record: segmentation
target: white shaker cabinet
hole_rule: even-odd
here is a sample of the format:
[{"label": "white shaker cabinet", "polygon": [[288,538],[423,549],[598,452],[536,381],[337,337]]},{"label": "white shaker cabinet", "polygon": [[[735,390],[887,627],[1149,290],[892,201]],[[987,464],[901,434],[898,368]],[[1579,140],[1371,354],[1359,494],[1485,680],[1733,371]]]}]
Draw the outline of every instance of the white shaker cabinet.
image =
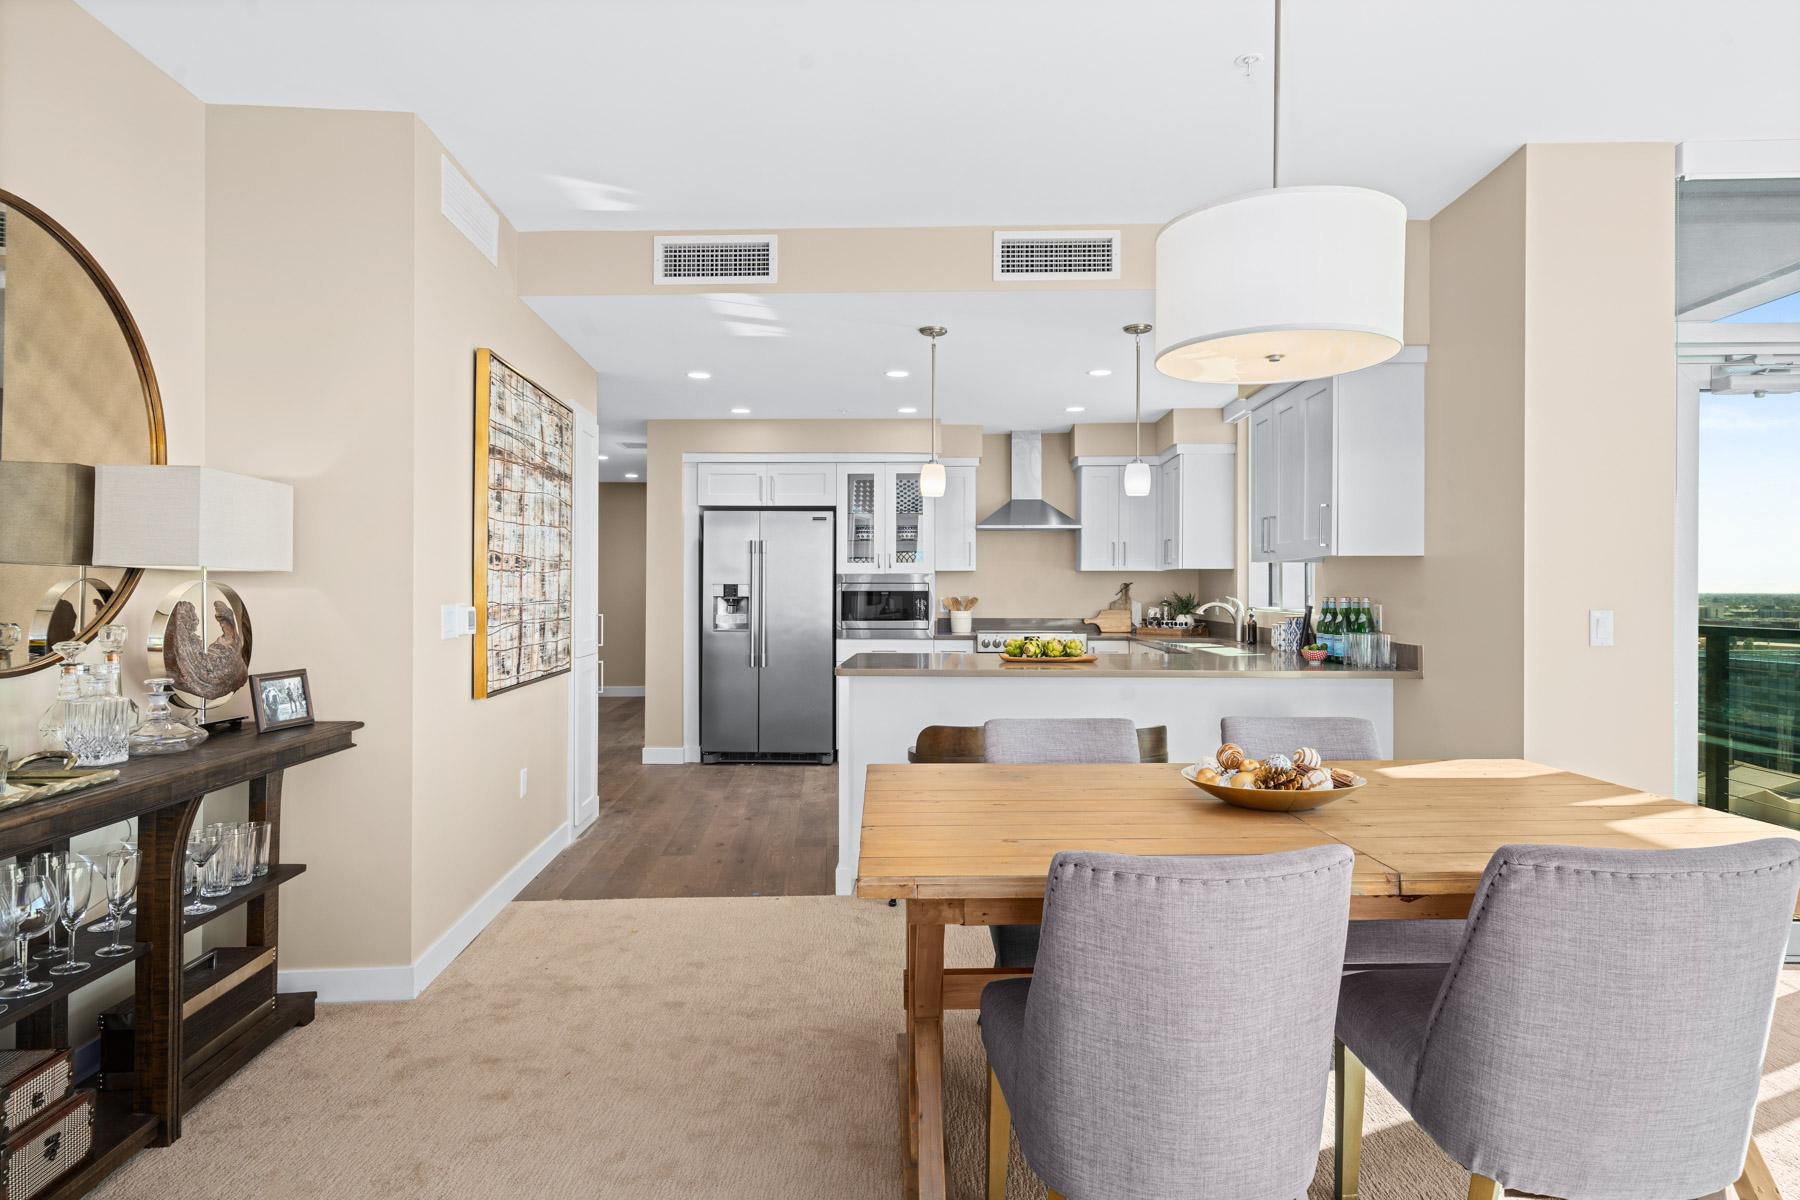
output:
[{"label": "white shaker cabinet", "polygon": [[1210,570],[1234,568],[1236,560],[1236,449],[1231,444],[1198,444],[1174,448],[1160,465],[1156,488],[1160,523],[1156,569]]},{"label": "white shaker cabinet", "polygon": [[771,462],[699,462],[696,473],[698,502],[701,507],[825,507],[835,504],[838,467],[835,463]]},{"label": "white shaker cabinet", "polygon": [[1151,490],[1146,496],[1134,497],[1122,493],[1122,466],[1119,498],[1119,554],[1120,570],[1153,571],[1159,568],[1160,497],[1157,486],[1158,472],[1153,468],[1151,472]]},{"label": "white shaker cabinet", "polygon": [[840,574],[928,574],[933,572],[934,513],[919,489],[919,464],[845,463],[837,465],[837,564]]},{"label": "white shaker cabinet", "polygon": [[1120,526],[1122,495],[1122,467],[1115,465],[1095,465],[1077,467],[1078,519],[1081,523],[1078,535],[1078,569],[1085,571],[1112,571],[1122,569],[1120,554]]},{"label": "white shaker cabinet", "polygon": [[948,465],[946,469],[946,494],[930,503],[934,510],[934,532],[933,559],[937,571],[973,571],[977,565],[976,547],[977,499],[976,495],[977,467],[970,465]]},{"label": "white shaker cabinet", "polygon": [[1423,554],[1423,462],[1424,428],[1423,361],[1410,357],[1337,377],[1266,388],[1250,398],[1250,542],[1253,561],[1304,561],[1336,556],[1414,556]]}]

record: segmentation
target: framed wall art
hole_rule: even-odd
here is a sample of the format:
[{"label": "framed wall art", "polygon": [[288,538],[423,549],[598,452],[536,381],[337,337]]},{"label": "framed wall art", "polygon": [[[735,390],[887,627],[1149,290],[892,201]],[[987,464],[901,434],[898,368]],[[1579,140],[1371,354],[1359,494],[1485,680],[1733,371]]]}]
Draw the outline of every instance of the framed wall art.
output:
[{"label": "framed wall art", "polygon": [[477,615],[473,652],[473,697],[492,696],[570,671],[572,655],[572,548],[574,423],[572,410],[487,349],[476,351],[473,537],[473,600]]}]

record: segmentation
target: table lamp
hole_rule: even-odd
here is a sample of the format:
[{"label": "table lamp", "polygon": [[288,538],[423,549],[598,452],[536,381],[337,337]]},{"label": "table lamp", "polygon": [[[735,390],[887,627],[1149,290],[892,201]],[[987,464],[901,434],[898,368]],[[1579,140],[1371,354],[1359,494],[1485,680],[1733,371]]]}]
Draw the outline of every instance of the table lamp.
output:
[{"label": "table lamp", "polygon": [[247,663],[240,648],[240,633],[222,601],[219,605],[220,640],[209,643],[205,613],[210,571],[292,571],[292,486],[286,484],[204,467],[152,465],[100,466],[95,469],[93,564],[199,571],[202,602],[198,613],[185,599],[175,605],[164,640],[166,664],[180,689],[200,698],[200,722],[205,723],[206,701],[227,697],[247,680]]}]

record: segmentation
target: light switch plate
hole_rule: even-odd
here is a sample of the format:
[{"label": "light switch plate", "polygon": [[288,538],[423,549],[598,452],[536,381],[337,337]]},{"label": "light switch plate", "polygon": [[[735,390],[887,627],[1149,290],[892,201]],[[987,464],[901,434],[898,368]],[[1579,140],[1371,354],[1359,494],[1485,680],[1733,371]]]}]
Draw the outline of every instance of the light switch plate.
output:
[{"label": "light switch plate", "polygon": [[440,610],[440,628],[441,638],[445,640],[474,635],[476,611],[473,605],[463,604],[444,604]]},{"label": "light switch plate", "polygon": [[1614,645],[1614,610],[1589,610],[1589,644],[1593,647],[1609,647]]}]

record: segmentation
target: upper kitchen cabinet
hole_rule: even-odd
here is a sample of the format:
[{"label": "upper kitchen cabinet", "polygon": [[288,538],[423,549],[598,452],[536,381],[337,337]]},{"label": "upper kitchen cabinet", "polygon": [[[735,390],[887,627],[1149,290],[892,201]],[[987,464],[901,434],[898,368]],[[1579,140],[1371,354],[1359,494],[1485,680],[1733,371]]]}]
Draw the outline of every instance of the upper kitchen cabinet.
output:
[{"label": "upper kitchen cabinet", "polygon": [[838,470],[836,463],[788,462],[701,462],[697,468],[698,503],[702,507],[829,507],[836,502]]},{"label": "upper kitchen cabinet", "polygon": [[1423,520],[1424,374],[1423,355],[1410,349],[1398,360],[1342,376],[1264,388],[1250,398],[1250,554],[1254,561],[1304,561],[1336,556],[1416,556],[1424,553]]},{"label": "upper kitchen cabinet", "polygon": [[1116,460],[1076,460],[1081,527],[1078,537],[1078,568],[1090,571],[1138,571],[1231,568],[1235,561],[1235,448],[1230,445],[1181,445],[1154,458],[1151,492],[1145,497],[1130,497],[1123,493],[1123,463]]},{"label": "upper kitchen cabinet", "polygon": [[1080,529],[1078,535],[1078,565],[1080,570],[1107,571],[1127,570],[1142,571],[1159,569],[1159,513],[1155,471],[1150,494],[1141,498],[1124,495],[1122,483],[1123,464],[1077,464]]},{"label": "upper kitchen cabinet", "polygon": [[1156,478],[1155,493],[1159,517],[1157,569],[1232,569],[1236,560],[1236,449],[1231,444],[1201,444],[1174,448],[1162,462]]},{"label": "upper kitchen cabinet", "polygon": [[916,574],[933,572],[932,548],[934,544],[932,514],[919,488],[919,464],[838,464],[836,484],[838,519],[838,571],[847,574],[863,573]]},{"label": "upper kitchen cabinet", "polygon": [[946,494],[932,502],[934,513],[934,534],[933,559],[937,571],[970,571],[976,569],[977,467],[970,465],[946,465]]}]

